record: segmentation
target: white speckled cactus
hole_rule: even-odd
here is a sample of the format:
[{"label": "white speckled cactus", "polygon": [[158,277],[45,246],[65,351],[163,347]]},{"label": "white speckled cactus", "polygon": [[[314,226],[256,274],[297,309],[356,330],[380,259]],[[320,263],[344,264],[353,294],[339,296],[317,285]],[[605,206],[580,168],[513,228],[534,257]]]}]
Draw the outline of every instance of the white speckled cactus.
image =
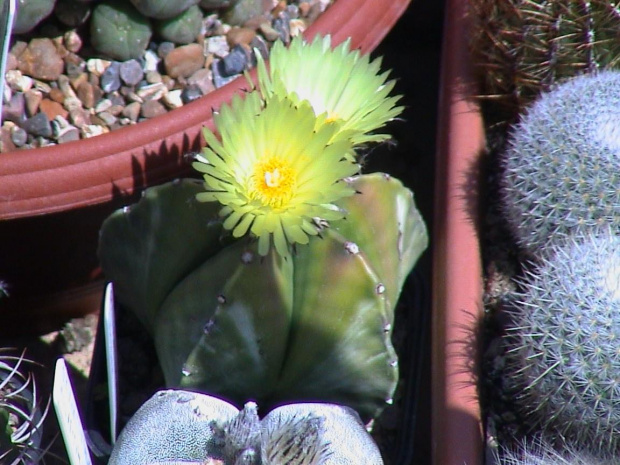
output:
[{"label": "white speckled cactus", "polygon": [[545,442],[536,441],[531,443],[525,444],[521,447],[514,450],[504,451],[498,461],[499,465],[611,465],[615,462],[610,459],[592,456],[592,454],[566,446],[558,450],[555,449]]},{"label": "white speckled cactus", "polygon": [[156,463],[164,463],[248,465],[379,465],[383,463],[378,448],[353,410],[335,404],[310,403],[292,404],[281,406],[270,412],[261,421],[258,416],[257,406],[252,402],[247,403],[241,411],[218,398],[193,392],[177,390],[159,391],[140,408],[122,432],[113,450],[109,465],[144,465]]},{"label": "white speckled cactus", "polygon": [[273,248],[264,258],[258,254],[256,241],[245,238],[235,240],[224,232],[219,203],[194,201],[203,185],[188,179],[147,190],[145,197],[134,207],[116,212],[102,225],[100,257],[107,278],[114,282],[116,299],[139,316],[153,336],[168,386],[198,390],[222,397],[240,406],[253,399],[267,409],[286,402],[317,401],[339,403],[356,409],[365,420],[376,416],[391,399],[398,379],[397,357],[391,342],[394,308],[407,275],[428,243],[426,229],[413,201],[413,194],[398,181],[383,174],[361,175],[346,181],[359,193],[339,200],[338,207],[348,211],[346,218],[321,229],[320,237],[314,236],[289,257],[282,257]]},{"label": "white speckled cactus", "polygon": [[608,71],[574,78],[542,96],[529,109],[513,131],[509,149],[502,155],[503,175],[501,181],[501,190],[503,209],[517,241],[526,250],[533,253],[550,241],[560,240],[573,233],[579,233],[600,225],[609,225],[617,231],[620,225],[620,110],[620,72]]},{"label": "white speckled cactus", "polygon": [[620,295],[620,238],[608,231],[589,234],[550,248],[548,255],[536,269],[532,270],[521,284],[522,289],[512,306],[512,320],[508,330],[510,372],[519,388],[520,395],[515,401],[534,425],[542,427],[543,431],[573,443],[577,447],[606,452],[618,452],[620,448]]}]

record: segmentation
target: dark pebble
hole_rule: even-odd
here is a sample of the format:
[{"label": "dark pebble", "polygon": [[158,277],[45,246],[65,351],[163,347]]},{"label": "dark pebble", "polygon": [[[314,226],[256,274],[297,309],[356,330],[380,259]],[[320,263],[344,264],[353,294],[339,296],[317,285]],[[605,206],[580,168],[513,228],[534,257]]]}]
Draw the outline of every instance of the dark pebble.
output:
[{"label": "dark pebble", "polygon": [[263,59],[267,60],[269,55],[269,50],[265,41],[262,37],[258,36],[257,36],[251,41],[250,46],[252,50],[257,49],[260,53],[263,58]]},{"label": "dark pebble", "polygon": [[112,92],[119,89],[121,85],[120,76],[120,68],[121,64],[118,62],[112,62],[104,72],[101,76],[100,81],[100,86],[102,90],[106,93]]},{"label": "dark pebble", "polygon": [[157,53],[160,58],[165,58],[167,54],[175,48],[175,44],[171,42],[165,41],[160,44],[157,49]]},{"label": "dark pebble", "polygon": [[79,64],[68,62],[67,62],[65,66],[67,76],[71,78],[74,78],[80,75],[84,72],[85,68],[85,63],[83,62]]},{"label": "dark pebble", "polygon": [[112,102],[112,105],[125,105],[125,100],[123,96],[117,91],[116,91],[108,93],[105,97],[108,99]]},{"label": "dark pebble", "polygon": [[40,112],[28,119],[21,125],[23,129],[34,136],[51,137],[52,133],[52,130],[50,122],[46,114],[42,112]]},{"label": "dark pebble", "polygon": [[231,49],[230,53],[219,62],[220,74],[224,77],[229,77],[243,72],[248,63],[248,58],[244,49],[240,44]]},{"label": "dark pebble", "polygon": [[273,19],[272,23],[272,27],[277,31],[279,35],[281,40],[287,45],[290,41],[290,19],[285,10],[277,17]]},{"label": "dark pebble", "polygon": [[191,102],[199,98],[203,95],[201,90],[198,86],[194,84],[195,85],[189,85],[184,88],[181,93],[181,99],[184,104]]},{"label": "dark pebble", "polygon": [[227,77],[222,75],[220,70],[222,66],[221,63],[222,60],[214,60],[214,61],[211,67],[212,71],[213,81],[215,88],[219,88],[234,80],[237,76],[235,75]]},{"label": "dark pebble", "polygon": [[142,67],[138,61],[134,59],[123,62],[120,66],[120,72],[119,70],[120,78],[128,85],[133,86],[137,84],[142,80],[143,76],[143,72]]}]

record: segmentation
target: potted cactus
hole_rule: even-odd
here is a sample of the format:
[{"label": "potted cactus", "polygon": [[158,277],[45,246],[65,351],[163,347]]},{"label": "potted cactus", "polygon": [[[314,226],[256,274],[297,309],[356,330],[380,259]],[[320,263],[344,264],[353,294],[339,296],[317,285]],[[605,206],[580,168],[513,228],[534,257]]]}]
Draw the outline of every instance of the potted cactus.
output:
[{"label": "potted cactus", "polygon": [[[216,397],[184,390],[167,390],[158,392],[143,405],[129,422],[116,443],[109,461],[110,465],[130,465],[176,461],[187,463],[242,463],[246,464],[271,463],[341,463],[379,465],[383,463],[378,449],[355,411],[338,405],[317,403],[295,403],[278,407],[259,420],[256,403],[247,402],[241,411],[234,406]],[[175,424],[170,423],[171,418],[175,418]]]},{"label": "potted cactus", "polygon": [[33,363],[22,354],[15,356],[10,349],[4,348],[0,350],[0,459],[4,463],[19,465],[23,464],[38,463],[45,453],[41,443],[42,435],[42,424],[47,414],[47,407],[41,404],[37,393],[36,382],[32,374],[25,368],[27,364]]},{"label": "potted cactus", "polygon": [[[618,274],[614,264],[617,253],[617,193],[604,187],[616,185],[613,176],[617,171],[617,108],[613,91],[618,72],[601,70],[617,66],[617,39],[607,34],[617,24],[609,2],[594,2],[584,10],[574,2],[470,2],[454,2],[454,15],[448,14],[449,31],[456,31],[457,38],[448,37],[444,65],[443,120],[440,135],[439,204],[439,235],[445,239],[435,251],[436,358],[445,368],[437,379],[435,431],[436,444],[462,442],[463,434],[471,440],[455,452],[436,451],[436,463],[483,463],[483,450],[490,455],[500,447],[498,463],[513,464],[565,463],[569,464],[616,463],[615,431],[614,416],[607,410],[617,399],[614,380],[607,383],[602,375],[614,371],[616,326],[607,317],[617,305]],[[577,41],[596,36],[591,48],[580,46]],[[583,61],[579,54],[588,48],[588,56]],[[591,31],[581,37],[576,31]]]},{"label": "potted cactus", "polygon": [[[212,111],[248,85],[244,78],[240,78],[183,107],[145,122],[107,134],[58,146],[4,154],[0,161],[2,180],[0,209],[3,263],[2,278],[11,286],[12,298],[2,305],[4,324],[1,331],[43,331],[57,324],[58,320],[98,309],[101,292],[101,275],[96,255],[97,232],[104,218],[121,205],[137,198],[144,187],[160,183],[192,171],[183,155],[201,146],[200,132],[203,126],[212,127]],[[367,52],[374,48],[406,8],[408,0],[392,1],[387,9],[370,0],[338,0],[303,33],[308,39],[319,33],[331,33],[334,45],[350,37],[352,47]],[[29,256],[36,257],[37,267],[25,265],[34,261]],[[45,240],[53,236],[55,244],[51,247]],[[23,317],[29,318],[30,325],[23,325]]]},{"label": "potted cactus", "polygon": [[[333,48],[329,36],[306,42],[295,38],[289,47],[273,48],[269,68],[258,59],[258,87],[224,105],[214,117],[216,132],[204,129],[207,146],[195,158],[193,166],[205,180],[183,179],[149,188],[137,204],[115,211],[102,225],[99,253],[106,276],[113,284],[119,307],[136,315],[152,338],[166,386],[209,393],[241,407],[248,401],[256,401],[269,415],[285,404],[301,402],[328,402],[354,409],[365,423],[375,418],[393,399],[398,379],[398,358],[392,344],[395,308],[406,278],[428,243],[426,227],[416,208],[413,193],[398,180],[384,173],[360,174],[360,147],[389,138],[378,130],[400,113],[399,97],[389,95],[395,82],[380,70],[380,61],[350,50],[348,41]],[[329,77],[323,87],[307,79],[320,67]]]}]

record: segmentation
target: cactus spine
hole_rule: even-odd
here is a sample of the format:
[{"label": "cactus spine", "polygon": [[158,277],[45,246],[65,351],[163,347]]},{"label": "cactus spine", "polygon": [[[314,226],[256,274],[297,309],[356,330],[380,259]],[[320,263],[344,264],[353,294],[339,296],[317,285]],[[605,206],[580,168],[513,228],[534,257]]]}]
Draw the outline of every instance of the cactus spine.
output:
[{"label": "cactus spine", "polygon": [[544,432],[566,440],[575,446],[603,452],[618,452],[620,432],[620,364],[617,355],[620,351],[620,327],[617,322],[620,309],[620,238],[608,231],[592,232],[561,245],[552,245],[538,268],[531,272],[522,283],[522,290],[516,297],[511,314],[512,321],[508,331],[509,359],[520,394],[515,401],[536,426],[541,426]]},{"label": "cactus spine", "polygon": [[501,156],[503,170],[500,186],[504,213],[518,243],[533,254],[551,240],[561,240],[574,233],[579,233],[601,225],[609,225],[617,232],[620,225],[620,135],[617,122],[620,117],[620,71],[607,71],[596,74],[577,77],[544,94],[527,112],[512,133],[509,148]]},{"label": "cactus spine", "polygon": [[475,0],[470,2],[473,21],[471,47],[482,84],[482,95],[491,98],[498,108],[506,111],[510,120],[542,91],[549,90],[555,83],[579,74],[610,68],[617,68],[620,63],[620,42],[617,35],[620,19],[617,0],[599,0],[585,1],[563,0],[550,1],[538,0]]}]

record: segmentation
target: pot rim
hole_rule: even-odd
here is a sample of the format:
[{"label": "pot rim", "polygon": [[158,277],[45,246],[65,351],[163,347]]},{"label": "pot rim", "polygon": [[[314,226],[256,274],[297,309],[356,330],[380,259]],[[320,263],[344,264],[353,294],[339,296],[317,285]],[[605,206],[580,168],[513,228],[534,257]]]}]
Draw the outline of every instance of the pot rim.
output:
[{"label": "pot rim", "polygon": [[[138,124],[95,137],[53,146],[0,154],[0,220],[12,219],[59,212],[109,202],[119,193],[132,194],[149,185],[161,183],[189,172],[188,164],[183,161],[183,154],[197,149],[202,142],[201,134],[203,125],[213,129],[212,113],[223,103],[248,86],[245,77],[241,76],[230,83],[182,107]],[[386,35],[408,6],[411,0],[394,0],[386,4],[372,0],[336,0],[303,34],[308,40],[318,34],[331,34],[333,43],[338,44],[350,36],[352,49],[358,48],[364,53],[372,51]]]}]

